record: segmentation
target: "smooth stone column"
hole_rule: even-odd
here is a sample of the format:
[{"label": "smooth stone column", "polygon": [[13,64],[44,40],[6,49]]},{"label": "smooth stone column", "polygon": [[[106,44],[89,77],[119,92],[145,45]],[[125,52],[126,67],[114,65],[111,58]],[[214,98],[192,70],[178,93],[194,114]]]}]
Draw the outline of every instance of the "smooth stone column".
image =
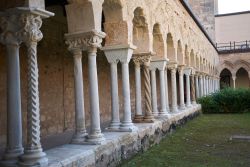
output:
[{"label": "smooth stone column", "polygon": [[170,111],[169,104],[169,99],[168,86],[168,80],[167,67],[165,70],[165,83],[166,97],[166,109],[168,113]]},{"label": "smooth stone column", "polygon": [[39,30],[42,24],[42,21],[40,17],[35,15],[30,14],[30,15],[25,16],[26,21],[25,31],[23,38],[25,43],[27,47],[28,63],[28,91],[27,95],[28,97],[27,102],[28,106],[27,107],[27,141],[25,149],[24,154],[20,157],[19,166],[24,167],[34,167],[32,166],[46,167],[48,164],[48,160],[45,153],[43,151],[40,140],[40,111],[39,88],[38,74],[37,51],[37,44],[43,37],[42,32]]},{"label": "smooth stone column", "polygon": [[205,97],[207,95],[206,88],[206,78],[207,77],[203,76],[203,92]]},{"label": "smooth stone column", "polygon": [[236,86],[236,76],[232,76],[233,83],[233,87],[235,90]]},{"label": "smooth stone column", "polygon": [[16,42],[4,44],[6,45],[7,55],[7,144],[5,152],[2,159],[0,163],[0,166],[7,167],[12,166],[16,164],[18,160],[18,157],[23,154],[22,137],[22,123],[21,106],[21,102],[20,79],[20,74],[19,51],[19,44],[16,40]]},{"label": "smooth stone column", "polygon": [[171,80],[172,96],[172,112],[174,113],[178,112],[177,101],[177,95],[176,80],[176,68],[172,68],[170,69],[171,71]]},{"label": "smooth stone column", "polygon": [[200,96],[199,82],[199,78],[198,75],[195,75],[195,82],[196,94],[196,98],[199,98]]},{"label": "smooth stone column", "polygon": [[200,97],[203,97],[204,96],[204,92],[203,85],[204,87],[203,82],[203,76],[201,75],[199,75],[199,85],[200,93]]},{"label": "smooth stone column", "polygon": [[142,122],[143,121],[142,106],[141,89],[141,72],[140,63],[135,61],[134,59],[135,67],[135,85],[136,93],[135,91],[136,97],[136,101],[135,116],[133,122],[138,123]]},{"label": "smooth stone column", "polygon": [[124,118],[120,127],[121,130],[126,131],[133,131],[137,130],[137,129],[132,122],[131,115],[131,108],[130,95],[130,91],[129,74],[129,69],[128,64],[130,60],[130,57],[129,60],[121,60],[122,66],[122,84],[123,88],[122,93],[123,91],[123,96],[124,114]]},{"label": "smooth stone column", "polygon": [[110,130],[117,130],[119,129],[121,124],[120,120],[119,111],[119,99],[118,86],[118,82],[117,65],[118,61],[114,60],[113,62],[109,61],[110,65],[111,81],[111,96],[112,118],[110,125],[107,129]]},{"label": "smooth stone column", "polygon": [[179,67],[178,69],[179,75],[179,83],[180,97],[180,109],[183,110],[185,109],[184,94],[184,78],[183,67]]},{"label": "smooth stone column", "polygon": [[159,69],[160,79],[160,88],[161,104],[161,110],[159,114],[161,116],[167,116],[168,114],[166,104],[166,96],[165,92],[166,94],[165,85],[166,87],[165,80],[165,65],[163,69]]},{"label": "smooth stone column", "polygon": [[153,110],[152,114],[155,116],[158,116],[159,114],[157,106],[157,94],[156,79],[156,70],[155,68],[151,69],[153,68],[150,69],[151,77],[151,84],[152,100],[152,106]]},{"label": "smooth stone column", "polygon": [[100,123],[100,117],[99,98],[98,84],[97,71],[96,58],[97,48],[95,47],[90,47],[88,50],[88,69],[89,89],[89,95],[90,107],[91,125],[90,132],[88,136],[87,142],[88,142],[91,144],[100,144],[105,140],[104,136],[101,132]]},{"label": "smooth stone column", "polygon": [[76,49],[71,51],[73,53],[74,59],[74,75],[75,93],[75,124],[76,128],[75,133],[72,140],[72,143],[77,144],[79,144],[85,142],[87,134],[85,124],[85,118],[84,99],[83,83],[82,64],[82,50],[80,49]]},{"label": "smooth stone column", "polygon": [[190,74],[185,74],[186,76],[186,105],[187,107],[191,107],[191,103],[190,92]]}]

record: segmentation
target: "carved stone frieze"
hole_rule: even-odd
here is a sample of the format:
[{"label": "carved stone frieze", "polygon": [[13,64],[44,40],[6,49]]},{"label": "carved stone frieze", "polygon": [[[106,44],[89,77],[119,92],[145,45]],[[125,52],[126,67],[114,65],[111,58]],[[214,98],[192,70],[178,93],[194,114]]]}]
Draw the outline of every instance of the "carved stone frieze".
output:
[{"label": "carved stone frieze", "polygon": [[83,32],[67,34],[65,35],[66,41],[67,46],[68,44],[68,50],[71,50],[69,51],[76,49],[88,50],[90,48],[100,48],[102,43],[102,39],[106,36],[106,34],[102,32],[92,31],[90,32]]}]

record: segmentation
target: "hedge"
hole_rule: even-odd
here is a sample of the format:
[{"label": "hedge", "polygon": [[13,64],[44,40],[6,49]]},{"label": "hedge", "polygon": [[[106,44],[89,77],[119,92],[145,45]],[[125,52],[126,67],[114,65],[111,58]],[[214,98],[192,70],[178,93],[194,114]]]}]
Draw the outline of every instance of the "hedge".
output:
[{"label": "hedge", "polygon": [[250,89],[239,88],[239,89],[226,88],[212,94],[198,99],[198,103],[202,104],[202,109],[203,113],[237,113],[250,112]]}]

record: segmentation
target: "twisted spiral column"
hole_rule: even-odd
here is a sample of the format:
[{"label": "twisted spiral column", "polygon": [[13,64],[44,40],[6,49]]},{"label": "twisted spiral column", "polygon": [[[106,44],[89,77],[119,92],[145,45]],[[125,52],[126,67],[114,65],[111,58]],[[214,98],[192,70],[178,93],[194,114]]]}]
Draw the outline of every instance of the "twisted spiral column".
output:
[{"label": "twisted spiral column", "polygon": [[191,98],[192,104],[196,104],[196,97],[195,84],[195,76],[193,75],[191,75]]},{"label": "twisted spiral column", "polygon": [[23,15],[26,24],[25,26],[23,35],[24,41],[27,47],[28,63],[28,94],[27,105],[28,103],[27,110],[27,144],[24,153],[21,157],[20,162],[20,166],[26,167],[29,166],[35,166],[37,165],[42,167],[48,165],[48,160],[45,153],[43,152],[40,140],[40,123],[39,92],[38,79],[39,75],[38,75],[37,52],[37,44],[43,37],[41,31],[39,30],[42,24],[42,20],[41,20],[40,16],[37,16],[29,14],[27,15]]},{"label": "twisted spiral column", "polygon": [[145,112],[144,121],[147,122],[154,122],[154,116],[152,115],[152,111],[151,94],[151,88],[150,77],[150,73],[149,66],[148,66],[144,64],[143,69],[144,79],[145,95]]}]

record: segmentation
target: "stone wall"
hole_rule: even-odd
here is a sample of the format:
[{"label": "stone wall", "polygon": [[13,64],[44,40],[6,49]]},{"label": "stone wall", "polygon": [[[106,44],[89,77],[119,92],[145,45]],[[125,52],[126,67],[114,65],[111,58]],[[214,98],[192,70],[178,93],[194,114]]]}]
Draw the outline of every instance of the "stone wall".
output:
[{"label": "stone wall", "polygon": [[217,0],[187,0],[187,1],[191,7],[192,10],[203,26],[210,36],[213,41],[215,42],[215,18],[214,16],[218,9],[216,8],[219,8],[215,5],[218,5]]}]

